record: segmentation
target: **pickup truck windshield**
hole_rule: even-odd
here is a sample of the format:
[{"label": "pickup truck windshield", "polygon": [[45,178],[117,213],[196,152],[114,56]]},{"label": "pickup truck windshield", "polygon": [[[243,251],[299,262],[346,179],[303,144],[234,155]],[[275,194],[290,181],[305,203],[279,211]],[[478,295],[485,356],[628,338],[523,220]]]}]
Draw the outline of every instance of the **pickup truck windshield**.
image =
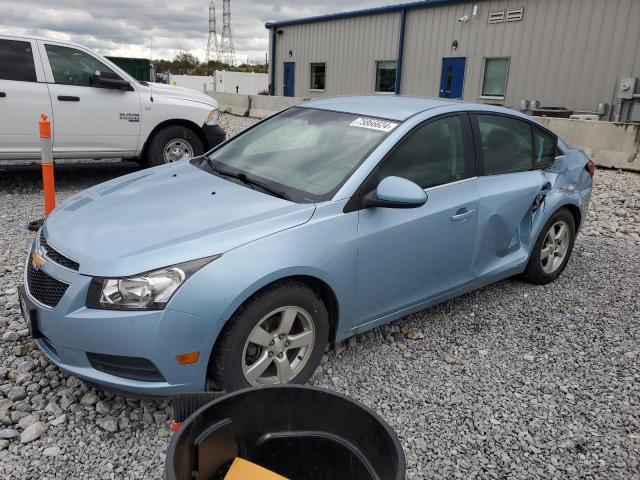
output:
[{"label": "pickup truck windshield", "polygon": [[209,162],[220,172],[226,171],[261,183],[275,191],[282,192],[287,198],[297,202],[316,202],[330,199],[369,153],[398,124],[390,121],[337,112],[306,108],[296,107],[265,121],[244,133],[209,155]]}]

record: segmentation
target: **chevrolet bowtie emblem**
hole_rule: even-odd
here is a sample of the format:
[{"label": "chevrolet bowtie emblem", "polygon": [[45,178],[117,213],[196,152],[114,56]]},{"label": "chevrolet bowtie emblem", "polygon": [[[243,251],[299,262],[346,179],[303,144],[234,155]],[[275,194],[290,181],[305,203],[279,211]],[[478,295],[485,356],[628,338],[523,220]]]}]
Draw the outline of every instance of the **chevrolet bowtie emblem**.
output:
[{"label": "chevrolet bowtie emblem", "polygon": [[37,250],[33,252],[31,259],[31,263],[32,267],[36,270],[39,270],[40,268],[45,262],[44,258],[42,254],[39,250]]}]

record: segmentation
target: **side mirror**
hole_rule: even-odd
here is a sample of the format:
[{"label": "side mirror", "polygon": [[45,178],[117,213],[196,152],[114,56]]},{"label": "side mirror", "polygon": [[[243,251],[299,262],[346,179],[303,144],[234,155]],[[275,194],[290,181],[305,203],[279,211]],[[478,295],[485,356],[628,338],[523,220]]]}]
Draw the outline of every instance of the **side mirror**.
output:
[{"label": "side mirror", "polygon": [[131,91],[134,89],[129,82],[121,78],[115,74],[111,72],[106,72],[96,71],[94,75],[91,76],[91,83],[94,87],[114,89],[127,90]]},{"label": "side mirror", "polygon": [[413,182],[404,178],[393,176],[389,176],[382,180],[374,191],[366,195],[363,199],[363,204],[364,208],[373,207],[398,208],[416,208],[425,204],[428,197],[424,190],[419,186]]}]

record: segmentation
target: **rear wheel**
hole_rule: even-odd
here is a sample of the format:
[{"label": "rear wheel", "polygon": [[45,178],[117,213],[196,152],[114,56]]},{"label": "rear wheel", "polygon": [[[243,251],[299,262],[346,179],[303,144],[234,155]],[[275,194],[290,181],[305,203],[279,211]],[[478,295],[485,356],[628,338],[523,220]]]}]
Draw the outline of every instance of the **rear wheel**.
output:
[{"label": "rear wheel", "polygon": [[306,285],[292,280],[277,283],[253,296],[238,309],[221,335],[212,356],[209,373],[217,387],[230,391],[251,386],[293,383],[303,383],[311,377],[322,357],[329,333],[329,319],[325,305],[316,293]]},{"label": "rear wheel", "polygon": [[202,141],[194,131],[187,127],[179,125],[172,125],[163,128],[156,132],[150,140],[145,155],[145,162],[150,166],[154,166],[177,161],[181,159],[185,156],[192,157],[198,156],[204,154],[204,149]]},{"label": "rear wheel", "polygon": [[535,244],[524,274],[525,279],[536,284],[546,284],[557,278],[564,269],[571,255],[574,246],[576,226],[574,218],[570,211],[565,208],[561,208],[549,219],[543,228]]}]

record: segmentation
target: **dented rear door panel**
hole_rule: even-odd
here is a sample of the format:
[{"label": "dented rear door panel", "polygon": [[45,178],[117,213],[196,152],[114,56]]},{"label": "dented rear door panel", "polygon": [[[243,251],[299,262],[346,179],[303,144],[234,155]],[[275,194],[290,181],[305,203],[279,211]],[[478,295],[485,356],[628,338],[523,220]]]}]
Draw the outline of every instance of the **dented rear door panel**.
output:
[{"label": "dented rear door panel", "polygon": [[472,278],[476,279],[525,266],[535,237],[533,227],[542,211],[539,207],[534,210],[535,199],[540,195],[539,201],[553,191],[557,174],[539,170],[478,177],[479,204],[477,238],[472,264]]}]

